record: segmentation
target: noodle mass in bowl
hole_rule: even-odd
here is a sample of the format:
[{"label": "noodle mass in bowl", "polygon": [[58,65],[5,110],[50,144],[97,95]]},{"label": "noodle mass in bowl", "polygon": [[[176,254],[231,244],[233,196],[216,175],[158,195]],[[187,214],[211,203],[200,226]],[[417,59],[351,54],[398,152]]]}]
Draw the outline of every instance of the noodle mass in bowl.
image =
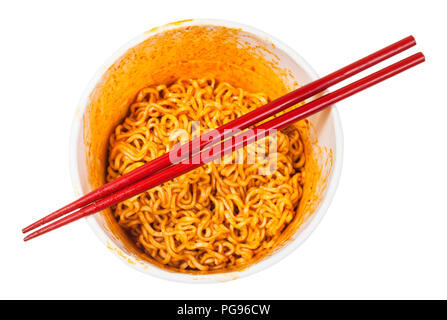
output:
[{"label": "noodle mass in bowl", "polygon": [[[177,269],[204,271],[244,267],[266,255],[277,245],[282,232],[295,217],[302,192],[305,159],[304,148],[297,124],[268,138],[275,147],[268,150],[265,162],[249,160],[247,153],[255,146],[245,147],[241,153],[242,161],[236,162],[237,152],[218,163],[212,162],[119,204],[112,209],[119,224],[126,229],[144,252],[160,263]],[[269,98],[263,93],[253,94],[224,82],[220,83],[213,79],[179,80],[172,84],[144,88],[138,93],[135,101],[130,107],[130,113],[115,130],[110,139],[107,182],[112,180],[160,156],[171,149],[176,141],[171,138],[175,130],[181,129],[188,135],[187,139],[193,139],[193,120],[200,126],[200,135],[206,130],[219,127],[267,103]],[[268,173],[265,167],[273,164],[275,168]]]},{"label": "noodle mass in bowl", "polygon": [[[177,23],[152,30],[129,43],[97,75],[83,100],[73,131],[75,154],[72,171],[76,189],[79,193],[85,193],[101,186],[110,180],[166,151],[175,141],[161,140],[149,143],[151,135],[144,131],[150,119],[161,121],[164,113],[166,119],[153,134],[160,135],[171,130],[174,126],[184,127],[198,116],[197,109],[202,111],[201,131],[214,127],[295,89],[298,85],[312,80],[314,76],[303,61],[287,48],[277,47],[278,40],[266,40],[264,34],[246,27],[238,28],[229,23],[206,20]],[[256,210],[252,208],[244,209],[248,189],[261,186],[260,178],[257,185],[234,186],[234,180],[243,182],[244,170],[235,170],[236,165],[208,165],[176,179],[190,182],[191,188],[168,186],[159,186],[162,190],[151,196],[156,188],[132,199],[132,203],[106,210],[87,219],[90,225],[109,248],[137,269],[160,277],[185,281],[209,281],[233,279],[261,269],[288,254],[306,238],[324,213],[319,207],[327,201],[326,190],[331,181],[338,126],[338,120],[330,109],[278,133],[277,150],[287,161],[278,164],[278,173],[288,171],[282,177],[284,183],[294,178],[298,183],[295,189],[266,190],[273,195],[286,194],[294,196],[284,198],[285,215],[280,215],[273,206],[269,210],[284,218],[264,228],[265,236],[256,228],[250,237],[248,219],[233,220],[234,225],[247,225],[247,232],[237,230],[225,214],[230,211],[235,218],[246,209],[254,224]],[[160,102],[167,99],[165,95],[177,95],[178,103],[190,95],[196,95],[195,90],[207,92],[195,101],[207,102],[208,109],[201,106],[192,106],[193,111],[177,114],[165,106],[155,114],[146,106],[150,98]],[[188,222],[190,226],[183,239],[177,240],[179,228],[174,228],[174,217],[180,219],[178,212],[183,211],[182,215],[197,216],[198,209],[187,208],[201,203],[207,213]],[[280,147],[291,146],[290,138],[303,147],[302,168],[297,168],[298,161],[292,160],[292,166],[285,165],[291,158],[291,154]],[[223,196],[217,201],[218,190],[224,193],[232,188],[244,190],[235,192],[242,202],[230,200]],[[167,210],[167,192],[176,194],[173,213],[158,212],[159,222],[153,212]],[[126,130],[141,131],[128,146],[134,146],[126,149]],[[153,90],[153,96],[145,95],[138,108],[139,91]],[[227,101],[227,106],[218,117],[218,99]],[[201,230],[202,243],[192,236],[192,227]],[[215,198],[199,199],[198,195],[207,192]],[[163,224],[164,231],[173,233],[164,238],[159,235]],[[218,229],[222,238],[212,240],[213,232]],[[228,229],[218,227],[218,215],[224,215],[221,225]],[[236,106],[241,95],[243,108]],[[263,180],[263,187],[268,188],[269,180]],[[229,241],[229,234],[238,240],[234,242]],[[278,184],[280,180],[271,179],[271,184]],[[145,206],[144,201],[151,204],[150,210]],[[163,223],[163,215],[171,221]],[[214,242],[216,247],[206,249]],[[209,184],[199,179],[209,179]],[[144,232],[153,229],[154,234]],[[234,253],[239,245],[239,254]],[[288,143],[278,143],[289,139]]]}]

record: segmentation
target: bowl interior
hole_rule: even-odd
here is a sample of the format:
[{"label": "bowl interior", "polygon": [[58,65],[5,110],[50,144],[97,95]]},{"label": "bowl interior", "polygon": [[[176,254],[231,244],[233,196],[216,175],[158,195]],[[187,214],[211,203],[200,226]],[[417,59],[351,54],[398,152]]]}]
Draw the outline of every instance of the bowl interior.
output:
[{"label": "bowl interior", "polygon": [[[100,74],[95,80],[81,104],[82,117],[78,119],[76,138],[76,180],[82,194],[97,188],[105,183],[105,172],[107,155],[108,139],[113,129],[127,115],[129,106],[141,88],[152,85],[170,83],[180,77],[193,78],[212,77],[252,92],[265,92],[272,100],[312,80],[315,76],[302,61],[276,42],[261,34],[246,31],[246,28],[235,28],[209,23],[189,22],[182,24],[170,25],[150,31],[124,48]],[[294,221],[287,229],[275,253],[263,259],[246,270],[236,270],[226,273],[202,275],[198,273],[184,274],[163,268],[140,251],[117,224],[109,209],[88,218],[94,228],[110,249],[114,251],[126,261],[142,270],[162,277],[183,280],[197,279],[202,280],[223,280],[235,278],[251,269],[257,269],[271,262],[274,257],[299,238],[315,217],[315,213],[321,205],[332,173],[336,140],[334,118],[330,109],[311,117],[301,124],[305,131],[305,144],[307,153],[306,176],[303,196],[298,210],[303,213],[301,221]]]}]

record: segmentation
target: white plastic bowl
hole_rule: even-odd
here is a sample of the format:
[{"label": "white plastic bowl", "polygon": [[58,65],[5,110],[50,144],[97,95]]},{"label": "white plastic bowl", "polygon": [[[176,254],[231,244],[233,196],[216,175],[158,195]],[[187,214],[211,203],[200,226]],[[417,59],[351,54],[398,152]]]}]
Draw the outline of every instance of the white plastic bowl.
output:
[{"label": "white plastic bowl", "polygon": [[[269,256],[241,271],[236,271],[205,275],[201,275],[181,273],[166,270],[128,254],[104,229],[104,224],[99,223],[97,219],[93,216],[85,218],[100,240],[123,261],[127,264],[142,272],[164,279],[192,283],[218,282],[231,280],[250,275],[267,268],[283,259],[302,244],[316,227],[326,212],[336,191],[341,171],[343,150],[343,138],[341,125],[338,113],[334,105],[333,107],[311,117],[308,119],[316,130],[318,145],[332,151],[332,166],[327,178],[326,186],[320,201],[314,212],[301,226],[286,244]],[[88,191],[88,185],[85,162],[83,158],[84,146],[82,134],[82,119],[92,91],[107,69],[130,48],[153,36],[165,31],[188,26],[220,26],[239,29],[260,39],[269,45],[273,44],[274,52],[279,58],[282,64],[290,70],[294,79],[301,84],[307,83],[318,78],[315,72],[302,57],[289,47],[277,39],[254,28],[237,23],[219,20],[210,20],[191,20],[169,24],[152,30],[141,35],[130,41],[116,52],[95,75],[86,89],[81,99],[73,122],[70,149],[70,156],[71,174],[76,194],[80,196]]]}]

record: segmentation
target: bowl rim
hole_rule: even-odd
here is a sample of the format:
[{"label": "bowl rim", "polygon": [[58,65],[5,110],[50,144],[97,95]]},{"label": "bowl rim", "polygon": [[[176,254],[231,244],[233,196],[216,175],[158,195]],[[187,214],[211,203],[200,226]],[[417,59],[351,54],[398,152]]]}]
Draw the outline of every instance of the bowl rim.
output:
[{"label": "bowl rim", "polygon": [[[335,134],[335,147],[333,169],[327,187],[325,196],[313,215],[313,218],[299,236],[290,241],[277,252],[243,270],[212,274],[201,275],[176,272],[162,269],[147,262],[143,265],[139,263],[129,263],[131,257],[116,246],[112,240],[107,236],[92,215],[86,218],[88,224],[102,243],[114,252],[115,256],[128,265],[143,273],[162,279],[187,283],[212,283],[228,281],[252,275],[277,263],[293,252],[306,240],[319,224],[326,213],[332,201],[339,183],[342,168],[343,156],[343,134],[340,117],[335,105],[332,105],[329,114],[333,122]],[[303,58],[290,47],[278,39],[253,27],[230,21],[218,19],[190,19],[171,23],[154,28],[135,37],[123,45],[108,58],[101,68],[99,68],[88,84],[82,95],[77,107],[72,121],[69,156],[70,162],[70,173],[74,190],[77,196],[81,196],[82,192],[78,161],[79,145],[78,141],[82,132],[82,118],[89,100],[89,95],[100,80],[107,69],[130,48],[155,35],[165,31],[190,26],[210,25],[239,29],[272,43],[300,66],[309,76],[313,80],[318,78],[317,73]]]}]

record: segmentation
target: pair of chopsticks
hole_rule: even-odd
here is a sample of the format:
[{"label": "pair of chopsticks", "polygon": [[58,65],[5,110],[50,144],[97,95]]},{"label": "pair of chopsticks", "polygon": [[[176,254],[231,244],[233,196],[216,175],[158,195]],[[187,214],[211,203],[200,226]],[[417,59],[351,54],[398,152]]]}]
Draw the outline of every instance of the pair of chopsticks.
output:
[{"label": "pair of chopsticks", "polygon": [[[245,146],[277,130],[281,129],[322,110],[333,104],[425,61],[424,55],[420,52],[397,62],[335,91],[255,127],[247,133],[234,136],[239,130],[246,129],[306,99],[311,97],[348,78],[408,49],[416,44],[414,37],[409,36],[326,76],[301,87],[273,101],[173,150],[83,196],[77,200],[24,228],[21,232],[26,233],[50,222],[54,222],[41,228],[25,237],[23,241],[27,241],[79,219],[98,212],[163,183]],[[231,145],[227,142],[210,146],[210,137],[215,141],[222,141],[227,138],[231,137]],[[171,159],[175,158],[179,161],[192,157],[188,163],[180,163],[172,164]],[[178,151],[186,149],[189,153],[180,157]],[[204,147],[210,147],[207,151],[206,156],[202,153]],[[242,139],[237,138],[242,135]]]}]

